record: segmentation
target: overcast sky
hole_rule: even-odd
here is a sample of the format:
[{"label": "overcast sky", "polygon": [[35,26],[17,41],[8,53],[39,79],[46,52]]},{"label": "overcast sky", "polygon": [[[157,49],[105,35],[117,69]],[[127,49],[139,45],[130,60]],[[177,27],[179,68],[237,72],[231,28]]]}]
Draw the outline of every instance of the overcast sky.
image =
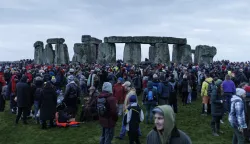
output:
[{"label": "overcast sky", "polygon": [[[244,61],[249,60],[250,32],[250,0],[243,0],[172,0],[93,0],[0,0],[0,61],[7,60],[17,60],[27,58],[33,59],[34,55],[34,50],[33,46],[34,42],[39,40],[45,43],[47,38],[63,37],[69,49],[70,59],[73,55],[73,44],[81,42],[81,35],[89,34],[102,40],[106,36],[166,36],[187,38],[188,43],[194,49],[196,45],[209,45],[217,47],[217,54],[214,60],[228,59],[235,61]],[[117,44],[117,58],[122,58],[124,44]],[[149,45],[142,45],[142,59],[148,56],[148,49]],[[170,44],[170,52],[173,48]]]}]

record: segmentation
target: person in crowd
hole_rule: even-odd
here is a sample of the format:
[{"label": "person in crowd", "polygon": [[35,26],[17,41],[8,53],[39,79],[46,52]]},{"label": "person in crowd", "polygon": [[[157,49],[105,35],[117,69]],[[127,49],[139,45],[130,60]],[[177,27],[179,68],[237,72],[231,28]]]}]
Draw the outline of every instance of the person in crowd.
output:
[{"label": "person in crowd", "polygon": [[16,114],[17,108],[17,104],[15,100],[14,100],[16,96],[16,84],[17,84],[19,80],[16,74],[17,72],[14,71],[12,77],[11,76],[11,81],[8,85],[8,94],[6,95],[10,95],[10,104],[11,112],[14,114]]},{"label": "person in crowd", "polygon": [[225,79],[222,84],[223,93],[224,101],[226,101],[224,105],[224,111],[226,112],[230,112],[231,102],[232,95],[236,93],[236,89],[235,84],[231,79],[230,75],[226,75],[225,78]]},{"label": "person in crowd", "polygon": [[245,115],[244,100],[243,100],[246,96],[246,92],[244,89],[240,88],[236,88],[236,94],[232,96],[231,101],[231,107],[228,119],[232,127],[234,132],[233,137],[232,143],[235,144],[244,144],[245,142],[244,136],[243,133],[244,129],[248,128],[245,120]]},{"label": "person in crowd", "polygon": [[[98,97],[97,107],[99,104],[100,109],[99,114],[99,122],[102,128],[102,133],[100,141],[100,144],[111,144],[114,134],[114,128],[116,123],[118,119],[117,109],[116,104],[116,99],[113,97],[112,92],[112,84],[108,82],[106,82],[103,84],[102,91]],[[106,104],[108,109],[104,110]],[[102,112],[100,111],[103,110]],[[101,115],[102,114],[104,115]]]},{"label": "person in crowd", "polygon": [[171,89],[169,100],[169,104],[173,109],[176,114],[178,110],[177,101],[177,90],[178,88],[177,83],[174,77],[174,75],[171,75],[171,77],[169,81],[169,85],[170,84],[172,88]]},{"label": "person in crowd", "polygon": [[75,118],[77,111],[77,101],[80,96],[80,89],[77,85],[74,80],[74,76],[70,75],[69,77],[68,75],[68,85],[67,83],[64,97],[64,101],[67,106],[70,110],[68,111],[71,111],[73,119],[74,118]]},{"label": "person in crowd", "polygon": [[167,79],[166,80],[164,76],[161,76],[160,79],[160,81],[158,85],[159,102],[159,105],[164,105],[169,104],[169,100],[170,94],[172,90],[172,87],[169,83]]},{"label": "person in crowd", "polygon": [[244,82],[248,82],[248,80],[246,76],[243,71],[243,69],[239,69],[239,71],[236,75],[236,79],[235,77],[236,81],[236,86],[237,86],[242,83]]},{"label": "person in crowd", "polygon": [[218,132],[219,133],[223,134],[223,133],[220,129],[220,121],[222,118],[224,110],[223,109],[223,105],[224,101],[222,97],[221,87],[222,81],[220,80],[216,80],[218,81],[213,81],[212,87],[211,100],[211,111],[212,119],[211,124],[212,132],[213,136],[219,136]]},{"label": "person in crowd", "polygon": [[182,103],[184,107],[187,103],[188,93],[188,82],[187,75],[183,75],[183,79],[180,86],[180,89],[182,93]]},{"label": "person in crowd", "polygon": [[145,89],[144,90],[143,97],[143,101],[142,99],[144,106],[145,104],[146,110],[146,123],[148,124],[153,122],[153,115],[152,111],[155,106],[158,105],[158,94],[156,89],[154,88],[153,87],[153,82],[149,81],[148,84],[147,88]]},{"label": "person in crowd", "polygon": [[192,143],[189,137],[182,131],[178,129],[177,129],[175,121],[175,114],[171,106],[167,105],[162,105],[164,106],[158,106],[155,108],[153,110],[154,115],[155,119],[154,124],[155,122],[155,128],[152,129],[147,136],[146,144],[151,144],[190,144]]},{"label": "person in crowd", "polygon": [[34,112],[35,120],[36,118],[38,125],[39,123],[39,117],[37,115],[39,110],[41,98],[43,93],[43,89],[44,83],[42,77],[39,76],[35,78],[36,92],[35,90],[34,99],[34,108],[35,114]]},{"label": "person in crowd", "polygon": [[127,111],[124,118],[123,122],[126,127],[127,132],[128,130],[129,142],[130,144],[134,144],[134,141],[136,144],[140,144],[139,135],[139,130],[138,132],[139,127],[139,123],[143,121],[144,120],[144,116],[143,111],[137,103],[137,97],[134,95],[132,95],[129,100],[130,101],[130,105],[127,109],[126,111]]},{"label": "person in crowd", "polygon": [[206,78],[204,82],[202,84],[202,88],[201,93],[202,101],[204,109],[205,110],[201,112],[203,113],[201,114],[206,115],[208,114],[208,107],[210,99],[209,96],[210,95],[209,92],[209,86],[213,80],[210,76],[210,74],[206,74],[205,76]]},{"label": "person in crowd", "polygon": [[118,106],[118,114],[120,117],[123,113],[124,102],[126,94],[125,88],[122,86],[123,80],[124,79],[120,77],[115,85],[114,84],[113,91],[113,95],[116,99]]},{"label": "person in crowd", "polygon": [[50,127],[54,127],[54,125],[53,121],[55,117],[57,102],[57,96],[56,91],[54,87],[49,80],[48,82],[46,82],[42,91],[43,91],[41,96],[39,104],[40,104],[40,119],[42,123],[42,129],[46,129],[47,127],[46,121],[48,121],[48,119],[50,123]]},{"label": "person in crowd", "polygon": [[30,99],[30,88],[28,84],[27,83],[28,81],[27,76],[23,75],[20,81],[20,82],[17,83],[16,88],[16,92],[17,96],[16,98],[18,110],[18,112],[15,123],[18,124],[19,120],[20,119],[22,114],[23,114],[23,123],[26,124],[27,124],[27,118],[30,102],[31,104]]}]

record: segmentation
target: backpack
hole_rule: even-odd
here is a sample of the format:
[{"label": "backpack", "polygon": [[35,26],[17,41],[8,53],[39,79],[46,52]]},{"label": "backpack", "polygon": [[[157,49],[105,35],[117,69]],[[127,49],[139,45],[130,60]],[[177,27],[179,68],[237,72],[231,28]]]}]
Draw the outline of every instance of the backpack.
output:
[{"label": "backpack", "polygon": [[105,98],[98,98],[97,101],[97,112],[99,116],[104,117],[107,113],[108,110],[107,105],[107,99]]},{"label": "backpack", "polygon": [[173,83],[171,82],[168,83],[172,86],[172,91],[170,92],[175,92],[175,88],[176,82]]},{"label": "backpack", "polygon": [[204,82],[208,83],[207,94],[210,98],[211,97],[212,89],[213,82],[212,84],[212,82],[210,83],[207,81]]},{"label": "backpack", "polygon": [[250,98],[250,92],[246,92],[246,97],[249,98]]},{"label": "backpack", "polygon": [[146,100],[149,101],[153,101],[155,99],[155,95],[154,90],[156,88],[154,88],[150,90],[147,89],[147,93]]}]

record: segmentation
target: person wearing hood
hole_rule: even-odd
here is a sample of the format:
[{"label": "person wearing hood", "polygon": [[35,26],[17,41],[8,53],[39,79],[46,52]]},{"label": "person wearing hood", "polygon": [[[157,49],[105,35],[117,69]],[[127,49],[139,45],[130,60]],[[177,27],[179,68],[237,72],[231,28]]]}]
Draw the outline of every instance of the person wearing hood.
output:
[{"label": "person wearing hood", "polygon": [[233,95],[231,99],[231,108],[228,119],[232,128],[233,128],[234,132],[232,143],[235,144],[244,144],[245,142],[244,136],[243,134],[243,130],[247,128],[247,125],[245,119],[245,111],[244,100],[243,100],[246,96],[246,92],[245,90],[241,88],[237,88],[236,91],[236,95]]},{"label": "person wearing hood", "polygon": [[[104,114],[104,116],[99,115],[99,122],[102,128],[102,133],[100,141],[100,144],[111,144],[111,142],[113,138],[114,134],[114,130],[116,123],[118,119],[117,109],[116,104],[116,99],[113,97],[112,92],[112,85],[110,82],[106,82],[103,84],[102,91],[98,97],[98,99],[97,101],[102,99],[104,98],[106,102],[105,105],[107,105],[108,109]],[[97,104],[98,106],[98,101]]]},{"label": "person wearing hood", "polygon": [[147,85],[147,87],[148,88],[144,89],[143,96],[143,101],[142,99],[144,106],[145,104],[146,110],[146,123],[149,124],[147,123],[152,123],[153,119],[153,115],[152,111],[155,106],[158,105],[158,94],[156,89],[154,88],[153,87],[153,82],[149,81]]},{"label": "person wearing hood", "polygon": [[124,79],[120,77],[115,85],[114,84],[113,91],[113,95],[116,99],[118,106],[118,114],[120,117],[123,113],[124,102],[126,94],[125,88],[122,86],[123,80]]},{"label": "person wearing hood", "polygon": [[212,84],[213,83],[211,87],[212,88],[211,99],[211,111],[212,119],[211,124],[212,132],[213,136],[219,136],[218,133],[224,134],[222,133],[224,132],[220,131],[220,121],[222,118],[224,110],[223,109],[223,103],[224,103],[223,99],[221,95],[221,87],[222,81],[218,79],[218,80],[214,82],[213,80]]},{"label": "person wearing hood", "polygon": [[209,95],[211,94],[208,94],[209,84],[212,83],[213,79],[214,78],[211,78],[209,74],[206,74],[205,76],[206,78],[204,82],[202,83],[202,87],[201,92],[202,102],[204,106],[204,111],[205,112],[201,113],[207,115],[208,111],[208,105],[210,100]]},{"label": "person wearing hood", "polygon": [[155,128],[148,133],[147,138],[146,144],[190,144],[192,143],[188,135],[187,135],[182,131],[178,129],[177,130],[175,119],[175,114],[171,106],[167,105],[162,105],[164,106],[158,106],[155,108],[153,110],[154,115],[155,119],[154,124],[155,122]]},{"label": "person wearing hood", "polygon": [[159,105],[164,105],[169,104],[169,100],[170,94],[172,90],[172,86],[169,84],[168,80],[165,79],[164,76],[161,76],[160,79],[160,83],[158,85],[159,103]]},{"label": "person wearing hood", "polygon": [[76,84],[74,80],[74,76],[73,75],[69,75],[71,76],[68,76],[68,85],[67,83],[64,97],[64,101],[68,108],[70,108],[70,109],[72,113],[72,116],[74,119],[77,112],[77,103],[78,99],[80,96],[80,89],[77,84]]},{"label": "person wearing hood", "polygon": [[28,80],[27,76],[23,75],[20,81],[21,82],[18,82],[16,86],[17,98],[18,113],[16,119],[16,124],[18,124],[19,118],[20,120],[22,113],[23,115],[23,123],[26,124],[27,124],[27,118],[29,107],[31,102],[30,101],[30,86],[27,84]]},{"label": "person wearing hood", "polygon": [[188,81],[187,76],[185,73],[183,76],[183,79],[180,86],[180,89],[182,93],[182,100],[183,106],[187,104],[188,95],[189,93],[188,92],[188,88],[189,84]]}]

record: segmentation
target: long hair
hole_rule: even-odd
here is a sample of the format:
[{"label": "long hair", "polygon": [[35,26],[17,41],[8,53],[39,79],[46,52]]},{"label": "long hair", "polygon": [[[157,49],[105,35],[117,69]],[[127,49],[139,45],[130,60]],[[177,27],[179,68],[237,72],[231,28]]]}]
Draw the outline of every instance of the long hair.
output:
[{"label": "long hair", "polygon": [[222,95],[222,91],[221,86],[220,84],[218,87],[217,85],[217,95],[220,96]]}]

